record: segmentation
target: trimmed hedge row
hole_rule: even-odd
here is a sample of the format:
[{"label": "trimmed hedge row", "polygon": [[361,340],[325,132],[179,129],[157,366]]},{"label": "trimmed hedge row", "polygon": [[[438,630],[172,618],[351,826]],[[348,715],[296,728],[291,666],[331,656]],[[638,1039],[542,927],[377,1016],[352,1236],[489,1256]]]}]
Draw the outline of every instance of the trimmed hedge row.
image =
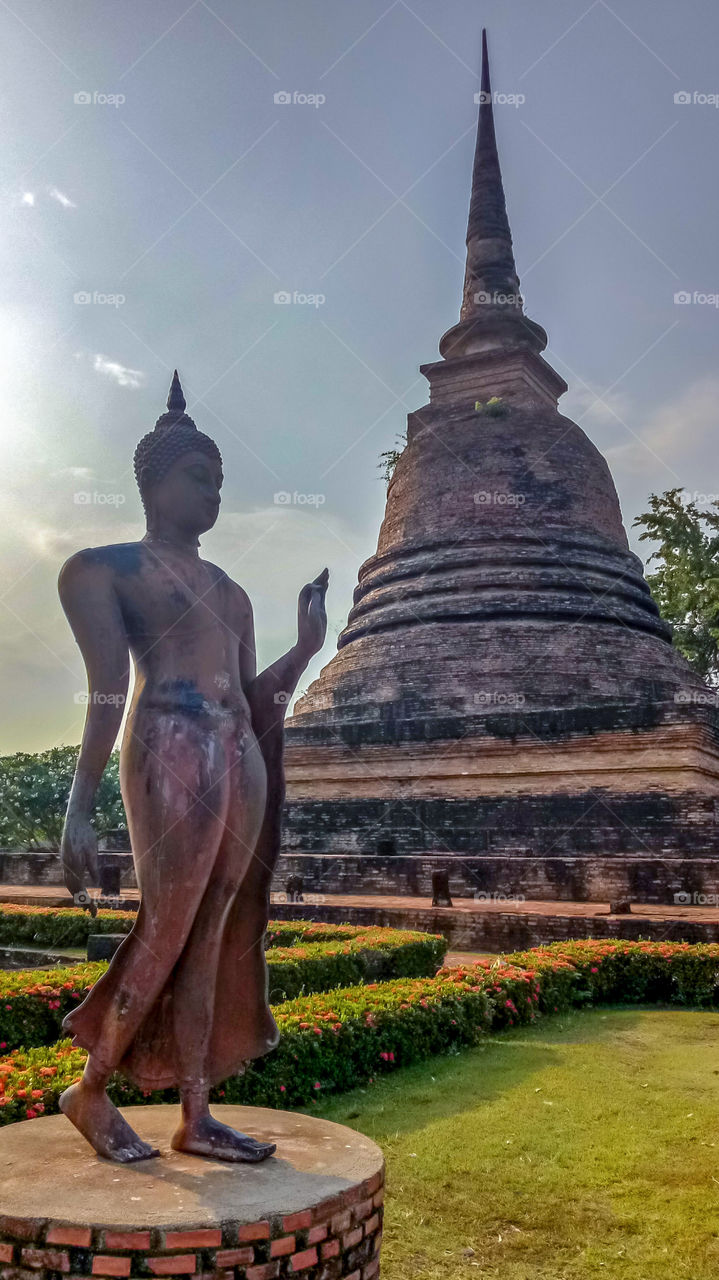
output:
[{"label": "trimmed hedge row", "polygon": [[[381,1074],[438,1053],[455,1052],[504,1027],[533,1022],[542,1012],[559,1013],[581,1005],[649,1001],[706,1007],[719,1005],[719,944],[634,943],[591,940],[556,944],[465,967],[443,969],[433,978],[403,979],[302,997],[274,1008],[282,1039],[277,1049],[213,1091],[214,1100],[281,1107],[306,1105],[323,1094],[371,1083]],[[86,1055],[67,1043],[19,1052],[0,1058],[0,1124],[55,1110],[61,1089],[80,1077]],[[173,1092],[143,1095],[118,1076],[111,1085],[112,1099],[121,1104],[173,1100]]]},{"label": "trimmed hedge row", "polygon": [[578,940],[549,945],[507,955],[507,960],[539,975],[541,980],[540,1010],[548,1012],[585,1002],[598,1003],[657,1003],[707,1007],[719,1005],[719,943],[620,942],[609,940]]},{"label": "trimmed hedge row", "polygon": [[[100,909],[94,919],[84,910],[73,906],[65,908],[35,907],[12,904],[0,904],[0,946],[85,947],[90,933],[129,933],[136,918],[136,912]],[[269,921],[266,937],[266,947],[290,945],[299,940],[317,942],[339,941],[360,936],[367,928],[345,924],[333,924],[308,921]],[[402,931],[384,928],[378,932],[394,937]]]},{"label": "trimmed hedge row", "polygon": [[[321,992],[375,980],[434,975],[444,958],[447,943],[442,936],[378,928],[354,929],[340,941],[320,942],[304,941],[285,947],[274,945],[267,955],[270,1002],[277,1003],[294,998],[304,992]],[[62,1021],[66,1014],[79,1003],[107,968],[106,961],[46,970],[27,970],[0,972],[0,1050],[53,1044],[62,1034]]]},{"label": "trimmed hedge row", "polygon": [[[279,1107],[305,1105],[324,1093],[373,1082],[379,1074],[461,1045],[475,1044],[488,1030],[534,1018],[539,985],[518,969],[506,965],[500,973],[446,971],[442,977],[397,980],[303,997],[273,1009],[282,1036],[278,1048],[265,1058],[250,1064],[243,1075],[236,1076],[213,1090],[213,1100]],[[80,1078],[87,1055],[66,1041],[50,1047],[21,1050],[0,1059],[0,1124],[57,1111],[57,1098],[63,1089]],[[118,1105],[171,1101],[177,1096],[173,1090],[143,1093],[118,1076],[108,1091]]]}]

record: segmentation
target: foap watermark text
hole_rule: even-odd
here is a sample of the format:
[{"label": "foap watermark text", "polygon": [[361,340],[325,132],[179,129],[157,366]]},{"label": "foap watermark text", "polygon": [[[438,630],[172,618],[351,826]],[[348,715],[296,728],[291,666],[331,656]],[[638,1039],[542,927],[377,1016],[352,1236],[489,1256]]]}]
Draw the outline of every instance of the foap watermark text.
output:
[{"label": "foap watermark text", "polygon": [[509,93],[498,91],[492,91],[488,92],[484,90],[474,93],[474,103],[480,105],[505,106],[511,106],[517,108],[525,104],[526,100],[526,94],[514,92]]},{"label": "foap watermark text", "polygon": [[514,691],[481,690],[474,693],[474,704],[485,706],[520,707],[524,706],[526,702],[526,697],[523,693]]},{"label": "foap watermark text", "polygon": [[296,491],[292,492],[286,491],[279,491],[274,494],[273,500],[275,505],[292,506],[313,506],[318,507],[325,504],[326,499],[326,495],[318,493],[303,493]]},{"label": "foap watermark text", "polygon": [[497,291],[479,290],[473,296],[475,304],[480,305],[523,306],[523,297],[518,293]]},{"label": "foap watermark text", "polygon": [[81,691],[74,694],[73,700],[76,705],[104,705],[120,707],[125,705],[126,695],[118,692],[106,693],[96,690],[91,692],[85,691]]},{"label": "foap watermark text", "polygon": [[276,305],[292,305],[313,306],[317,308],[325,303],[326,299],[325,295],[321,293],[305,293],[297,290],[291,291],[282,290],[274,292],[273,300]]},{"label": "foap watermark text", "polygon": [[496,891],[491,892],[476,890],[473,895],[474,901],[486,902],[509,903],[525,903],[526,897],[521,894],[507,894]]},{"label": "foap watermark text", "polygon": [[681,906],[715,906],[719,905],[719,894],[713,893],[708,894],[695,891],[693,892],[682,890],[674,893],[673,896],[674,904]]},{"label": "foap watermark text", "polygon": [[114,506],[118,507],[126,502],[126,496],[122,493],[106,493],[95,491],[78,491],[73,494],[73,502],[77,505],[89,505]]},{"label": "foap watermark text", "polygon": [[695,105],[710,106],[715,108],[719,107],[719,93],[714,92],[710,93],[694,90],[695,91],[679,91],[674,93],[673,98],[675,104],[680,105]]},{"label": "foap watermark text", "polygon": [[78,91],[73,96],[73,100],[76,105],[91,105],[112,106],[117,108],[123,105],[126,101],[126,96],[121,93],[107,93],[96,90],[94,91]]},{"label": "foap watermark text", "polygon": [[118,307],[124,304],[126,300],[126,295],[119,293],[104,293],[96,290],[91,292],[87,291],[78,291],[73,294],[73,302],[77,305],[104,305]]},{"label": "foap watermark text", "polygon": [[311,106],[316,109],[323,105],[326,101],[326,95],[319,93],[309,93],[295,90],[293,91],[278,91],[274,93],[273,100],[276,105],[292,105]]},{"label": "foap watermark text", "polygon": [[523,506],[526,500],[526,496],[522,493],[518,493],[498,491],[479,491],[473,495],[475,505],[482,506],[496,506],[519,507]]}]

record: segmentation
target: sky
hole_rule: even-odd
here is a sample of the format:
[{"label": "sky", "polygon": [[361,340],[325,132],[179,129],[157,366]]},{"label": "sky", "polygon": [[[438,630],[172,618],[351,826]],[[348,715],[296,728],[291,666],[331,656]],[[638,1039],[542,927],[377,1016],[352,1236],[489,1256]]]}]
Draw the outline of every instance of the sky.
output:
[{"label": "sky", "polygon": [[580,424],[610,462],[628,528],[651,493],[682,485],[701,505],[719,488],[716,454],[719,245],[716,237],[719,9],[713,0],[658,6],[655,0],[484,0],[262,0],[122,0],[2,0],[0,384],[5,481],[0,542],[1,752],[32,751],[81,740],[84,666],[57,599],[56,575],[66,557],[84,547],[139,538],[145,529],[130,467],[134,446],[162,412],[173,368],[178,366],[193,419],[221,446],[226,476],[222,514],[201,550],[245,587],[253,602],[261,667],[294,642],[297,592],[327,564],[331,571],[328,642],[301,682],[303,689],[331,657],[349,609],[359,565],[374,552],[386,494],[377,462],[404,431],[406,414],[428,401],[419,365],[437,358],[438,337],[459,317],[482,25],[488,26],[498,141],[525,309],[550,334],[546,357],[570,383],[560,409]]}]

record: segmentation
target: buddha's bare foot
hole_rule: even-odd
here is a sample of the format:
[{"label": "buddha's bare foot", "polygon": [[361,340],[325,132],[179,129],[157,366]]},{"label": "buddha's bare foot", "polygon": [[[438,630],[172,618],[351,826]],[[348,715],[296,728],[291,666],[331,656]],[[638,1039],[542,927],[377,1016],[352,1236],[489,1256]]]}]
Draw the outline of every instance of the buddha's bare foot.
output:
[{"label": "buddha's bare foot", "polygon": [[110,1100],[104,1090],[97,1090],[79,1082],[66,1090],[59,1098],[60,1109],[93,1147],[98,1155],[115,1162],[129,1163],[160,1155],[160,1151],[142,1140],[133,1130]]},{"label": "buddha's bare foot", "polygon": [[267,1142],[259,1142],[246,1135],[223,1124],[208,1114],[190,1122],[184,1121],[171,1140],[171,1147],[176,1150],[227,1161],[258,1163],[273,1154],[276,1149],[276,1144]]}]

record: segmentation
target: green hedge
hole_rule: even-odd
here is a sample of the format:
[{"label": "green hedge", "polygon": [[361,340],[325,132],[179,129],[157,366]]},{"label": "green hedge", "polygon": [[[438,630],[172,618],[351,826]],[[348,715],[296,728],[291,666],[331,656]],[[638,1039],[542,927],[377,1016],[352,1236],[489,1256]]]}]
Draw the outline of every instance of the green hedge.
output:
[{"label": "green hedge", "polygon": [[[73,947],[85,947],[90,933],[129,933],[136,918],[136,911],[99,910],[94,920],[84,909],[72,906],[66,908],[34,907],[0,903],[0,946]],[[297,941],[318,942],[338,941],[355,938],[367,932],[367,927],[306,921],[269,921],[266,939],[267,947],[291,945]],[[374,929],[374,934],[395,938],[401,931],[392,929]]]},{"label": "green hedge", "polygon": [[542,987],[540,1009],[551,1012],[584,1002],[601,1003],[649,1003],[682,1004],[699,1008],[719,1005],[719,944],[703,944],[593,940],[578,940],[571,942],[554,944],[508,955],[507,960],[540,975]]},{"label": "green hedge", "polygon": [[[372,1081],[384,1072],[460,1045],[475,1044],[488,1030],[533,1017],[537,984],[518,970],[506,969],[502,978],[489,980],[479,972],[458,980],[455,970],[442,978],[402,979],[314,995],[283,1004],[273,1009],[282,1035],[277,1049],[213,1091],[213,1100],[280,1107],[305,1105],[324,1093]],[[65,1042],[49,1047],[20,1051],[0,1059],[0,1124],[57,1110],[59,1092],[80,1077],[87,1054]],[[118,1076],[109,1089],[117,1105],[174,1100],[174,1091],[142,1093]]]},{"label": "green hedge", "polygon": [[[543,1011],[562,1013],[577,1005],[647,1001],[707,1007],[719,1005],[719,945],[587,941],[543,947],[463,968],[442,969],[434,978],[398,979],[301,997],[273,1009],[282,1035],[277,1049],[213,1091],[213,1100],[280,1107],[306,1105],[324,1093],[372,1083],[383,1073],[439,1053],[452,1052],[477,1043],[489,1032],[534,1021]],[[19,1051],[0,1058],[0,1124],[56,1111],[59,1092],[81,1076],[86,1054],[65,1043]],[[112,1099],[121,1104],[173,1100],[174,1093],[142,1094],[118,1076],[111,1084]]]},{"label": "green hedge", "polygon": [[[304,992],[318,992],[374,980],[433,975],[444,960],[446,941],[442,936],[379,928],[351,929],[351,934],[338,941],[320,942],[299,942],[291,947],[274,946],[267,954],[271,1003],[289,1000]],[[51,1044],[62,1034],[62,1021],[66,1014],[80,1002],[107,967],[106,961],[44,970],[0,971],[0,1050]]]}]

